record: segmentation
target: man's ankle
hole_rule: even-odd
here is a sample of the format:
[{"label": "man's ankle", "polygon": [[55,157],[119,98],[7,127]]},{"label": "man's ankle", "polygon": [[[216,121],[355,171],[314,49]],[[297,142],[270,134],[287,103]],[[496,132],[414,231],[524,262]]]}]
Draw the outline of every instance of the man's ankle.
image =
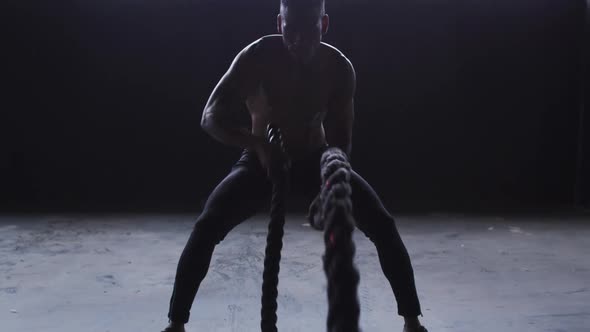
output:
[{"label": "man's ankle", "polygon": [[184,323],[176,322],[169,320],[169,323],[170,327],[183,327],[184,325]]},{"label": "man's ankle", "polygon": [[421,325],[417,316],[415,317],[404,317],[405,325],[409,327],[417,327],[421,326]]}]

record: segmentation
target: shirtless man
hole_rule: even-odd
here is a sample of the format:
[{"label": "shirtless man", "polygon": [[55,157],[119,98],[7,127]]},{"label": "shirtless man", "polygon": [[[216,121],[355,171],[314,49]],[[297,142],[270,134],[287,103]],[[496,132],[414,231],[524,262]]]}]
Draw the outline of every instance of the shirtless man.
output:
[{"label": "shirtless man", "polygon": [[[213,91],[204,109],[201,125],[206,132],[222,143],[242,148],[243,154],[228,174],[211,193],[180,257],[168,314],[170,324],[163,332],[184,331],[184,325],[188,322],[190,309],[200,284],[208,270],[214,248],[234,227],[255,214],[269,201],[272,187],[268,166],[282,153],[265,140],[267,124],[273,123],[281,129],[291,167],[291,183],[312,200],[318,193],[321,185],[319,162],[322,153],[329,146],[339,147],[350,156],[351,147],[355,85],[355,72],[349,60],[337,49],[321,41],[328,28],[329,18],[325,13],[324,0],[281,0],[280,13],[277,18],[278,34],[262,37],[244,48],[235,58],[230,67]],[[353,196],[353,215],[359,229],[375,244],[383,272],[390,283],[398,305],[398,315],[405,317],[404,332],[427,332],[417,317],[422,315],[418,298],[410,259],[393,220],[370,185],[357,173],[352,170],[350,179]],[[245,104],[251,119],[251,129],[238,121]]]}]

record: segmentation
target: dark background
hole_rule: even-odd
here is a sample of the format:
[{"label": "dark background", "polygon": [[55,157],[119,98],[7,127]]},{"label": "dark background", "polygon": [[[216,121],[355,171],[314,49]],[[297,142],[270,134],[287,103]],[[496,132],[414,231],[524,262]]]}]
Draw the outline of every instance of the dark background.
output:
[{"label": "dark background", "polygon": [[[590,113],[582,117],[584,92],[590,92],[581,82],[590,79],[587,63],[589,34],[584,35],[585,0],[375,1],[327,1],[332,26],[325,41],[339,48],[351,59],[357,72],[356,117],[352,158],[354,168],[369,181],[393,211],[562,208],[590,202]],[[205,134],[198,124],[209,94],[238,51],[261,35],[274,33],[279,0],[141,1],[122,0],[80,1],[2,2],[2,71],[0,185],[1,208],[6,211],[199,210],[205,198],[237,159],[241,150],[221,145]]]}]

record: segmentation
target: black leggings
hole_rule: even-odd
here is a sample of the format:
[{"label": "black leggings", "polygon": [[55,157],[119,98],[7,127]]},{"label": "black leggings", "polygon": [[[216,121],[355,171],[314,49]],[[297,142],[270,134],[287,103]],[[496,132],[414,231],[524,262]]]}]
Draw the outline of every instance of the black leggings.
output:
[{"label": "black leggings", "polygon": [[[259,162],[255,152],[244,150],[241,157],[233,166],[230,172],[216,187],[209,196],[202,213],[198,218],[178,263],[173,291],[170,301],[168,317],[173,322],[188,323],[189,313],[198,289],[208,270],[214,249],[234,227],[259,212],[270,200],[272,186]],[[352,190],[353,214],[358,228],[375,244],[382,270],[390,283],[398,304],[398,315],[406,317],[415,317],[422,314],[416,290],[413,272],[409,256],[395,225],[394,219],[388,212],[371,186],[357,173],[352,170],[350,179]],[[320,170],[320,157],[327,147],[322,147],[303,160],[293,161],[290,174],[291,180],[290,190],[300,191],[311,201],[318,193],[321,185]]]}]

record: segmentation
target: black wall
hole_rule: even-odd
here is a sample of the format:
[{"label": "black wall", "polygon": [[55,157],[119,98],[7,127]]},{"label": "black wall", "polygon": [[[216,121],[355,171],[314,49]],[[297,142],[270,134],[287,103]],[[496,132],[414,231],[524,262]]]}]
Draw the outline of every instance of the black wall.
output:
[{"label": "black wall", "polygon": [[[393,210],[559,207],[573,205],[576,177],[586,181],[581,190],[588,200],[588,177],[579,176],[590,172],[589,161],[578,154],[579,138],[582,33],[585,10],[584,0],[378,1],[327,1],[332,26],[325,40],[342,50],[356,67],[358,83],[352,165],[373,185]],[[206,135],[199,127],[201,111],[212,89],[240,49],[261,35],[274,33],[278,1],[154,1],[105,1],[5,2],[3,13],[4,47],[3,68],[5,84],[1,106],[0,196],[3,210],[47,210],[200,209],[204,199],[239,156],[239,150],[221,145]],[[588,156],[590,143],[582,148]]]},{"label": "black wall", "polygon": [[580,119],[578,172],[577,191],[577,197],[576,204],[590,208],[590,113],[589,109],[590,101],[590,5],[587,1],[584,43],[584,50],[582,54],[582,64],[583,68],[581,72],[582,82],[581,88]]}]

